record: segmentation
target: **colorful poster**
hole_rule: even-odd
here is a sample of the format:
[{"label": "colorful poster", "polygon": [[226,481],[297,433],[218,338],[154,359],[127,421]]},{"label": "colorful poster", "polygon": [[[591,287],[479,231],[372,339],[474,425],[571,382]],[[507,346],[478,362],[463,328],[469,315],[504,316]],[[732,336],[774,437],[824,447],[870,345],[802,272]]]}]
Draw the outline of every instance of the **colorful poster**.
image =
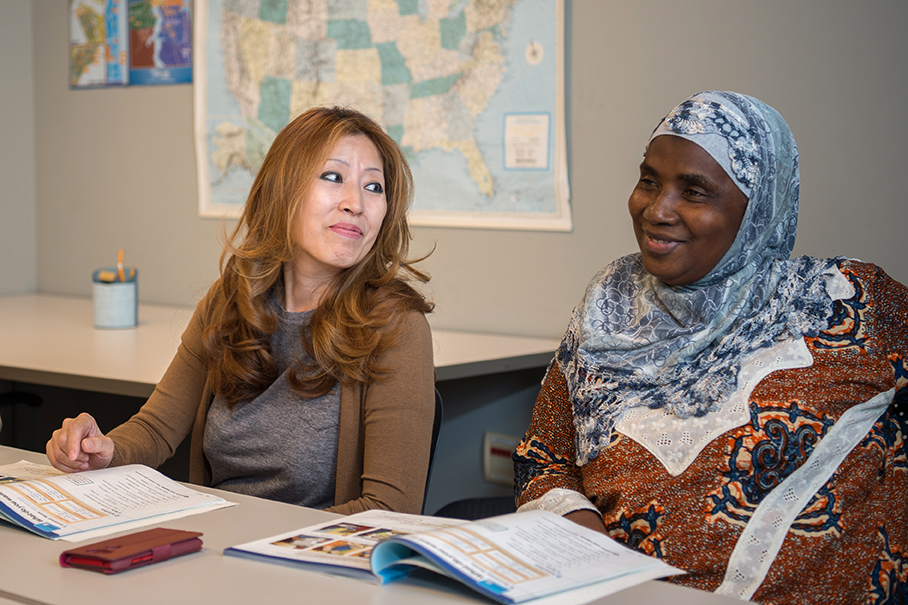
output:
[{"label": "colorful poster", "polygon": [[192,82],[192,45],[191,0],[129,0],[129,46],[130,50],[129,73],[129,84],[136,85],[172,84]]},{"label": "colorful poster", "polygon": [[121,86],[128,83],[126,42],[127,36],[126,0],[69,0],[69,83],[71,88],[89,88],[111,86]]}]

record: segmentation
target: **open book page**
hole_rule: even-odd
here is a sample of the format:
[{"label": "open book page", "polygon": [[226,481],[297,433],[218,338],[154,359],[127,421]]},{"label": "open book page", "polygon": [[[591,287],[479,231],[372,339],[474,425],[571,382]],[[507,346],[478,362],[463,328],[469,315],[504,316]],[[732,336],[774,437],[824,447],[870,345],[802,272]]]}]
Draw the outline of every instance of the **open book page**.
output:
[{"label": "open book page", "polygon": [[[393,537],[432,530],[465,523],[465,521],[376,510],[371,510],[225,549],[225,554],[286,561],[330,573],[354,576],[375,581],[381,580],[371,573],[370,558],[373,548],[379,543]],[[391,574],[385,581],[405,575],[403,569],[399,575]]]},{"label": "open book page", "polygon": [[0,466],[0,482],[7,482],[11,480],[20,480],[39,479],[59,476],[65,474],[49,465],[44,465],[22,460],[16,463]]},{"label": "open book page", "polygon": [[[372,557],[373,572],[380,575],[398,576],[406,572],[397,568],[414,565],[412,561],[397,561],[413,554],[408,548],[428,558],[450,576],[503,603],[518,603],[602,583],[596,590],[578,590],[579,604],[649,579],[683,573],[661,561],[629,549],[602,534],[582,527],[557,515],[544,511],[531,511],[486,519],[463,525],[443,528],[429,532],[396,537],[375,547]],[[557,603],[566,603],[567,594],[559,594]],[[611,589],[603,583],[609,580],[618,580]]]},{"label": "open book page", "polygon": [[69,474],[61,473],[49,467],[23,461],[0,467],[0,517],[45,537],[70,541],[83,541],[163,521],[235,505],[219,497],[197,491],[173,481],[157,471],[142,465],[133,465]]}]

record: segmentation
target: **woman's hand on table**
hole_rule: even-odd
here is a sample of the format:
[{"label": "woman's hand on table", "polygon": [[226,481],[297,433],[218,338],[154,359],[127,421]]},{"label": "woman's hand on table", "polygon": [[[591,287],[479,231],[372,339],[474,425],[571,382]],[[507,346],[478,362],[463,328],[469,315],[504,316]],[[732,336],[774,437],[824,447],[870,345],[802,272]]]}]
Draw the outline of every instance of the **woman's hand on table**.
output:
[{"label": "woman's hand on table", "polygon": [[94,418],[86,413],[81,413],[78,417],[65,419],[61,428],[54,432],[51,439],[47,442],[46,451],[49,462],[55,468],[64,472],[74,472],[104,468],[110,464],[114,451],[114,445],[113,440],[105,436],[100,430]]}]

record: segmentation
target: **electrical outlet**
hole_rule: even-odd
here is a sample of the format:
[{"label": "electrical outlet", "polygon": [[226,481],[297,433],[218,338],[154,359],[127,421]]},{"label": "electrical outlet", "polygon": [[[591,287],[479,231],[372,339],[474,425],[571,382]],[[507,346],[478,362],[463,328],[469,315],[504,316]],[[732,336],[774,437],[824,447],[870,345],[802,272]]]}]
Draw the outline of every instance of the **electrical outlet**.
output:
[{"label": "electrical outlet", "polygon": [[488,432],[484,434],[483,457],[484,481],[510,486],[514,485],[514,470],[511,456],[519,443],[520,438],[512,436]]}]

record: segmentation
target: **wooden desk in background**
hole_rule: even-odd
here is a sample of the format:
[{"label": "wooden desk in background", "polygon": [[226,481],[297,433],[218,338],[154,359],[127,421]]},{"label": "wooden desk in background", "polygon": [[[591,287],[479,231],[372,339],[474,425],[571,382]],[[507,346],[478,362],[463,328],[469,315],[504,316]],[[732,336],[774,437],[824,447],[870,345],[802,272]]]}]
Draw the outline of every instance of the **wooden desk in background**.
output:
[{"label": "wooden desk in background", "polygon": [[[317,573],[278,564],[222,556],[223,548],[314,524],[334,516],[330,513],[211,489],[196,487],[240,504],[234,507],[165,522],[159,526],[202,532],[204,547],[201,552],[111,576],[88,571],[60,567],[58,559],[61,552],[73,547],[73,543],[48,540],[0,521],[0,602],[53,605],[153,605],[191,603],[227,605],[316,603],[347,603],[383,605],[445,605],[456,604],[489,605],[490,601],[452,581],[411,577],[380,586],[361,580]],[[657,581],[650,581],[597,601],[597,605],[626,605],[642,603],[670,603],[674,605],[730,605],[739,601]],[[25,460],[47,464],[43,455],[0,446],[0,465]]]},{"label": "wooden desk in background", "polygon": [[[39,294],[0,296],[0,380],[6,380],[145,398],[149,396],[175,354],[183,331],[195,308],[189,304],[185,307],[139,304],[139,324],[136,328],[108,330],[93,328],[92,299]],[[554,355],[560,340],[449,331],[433,329],[437,378],[441,381],[546,366]]]}]

